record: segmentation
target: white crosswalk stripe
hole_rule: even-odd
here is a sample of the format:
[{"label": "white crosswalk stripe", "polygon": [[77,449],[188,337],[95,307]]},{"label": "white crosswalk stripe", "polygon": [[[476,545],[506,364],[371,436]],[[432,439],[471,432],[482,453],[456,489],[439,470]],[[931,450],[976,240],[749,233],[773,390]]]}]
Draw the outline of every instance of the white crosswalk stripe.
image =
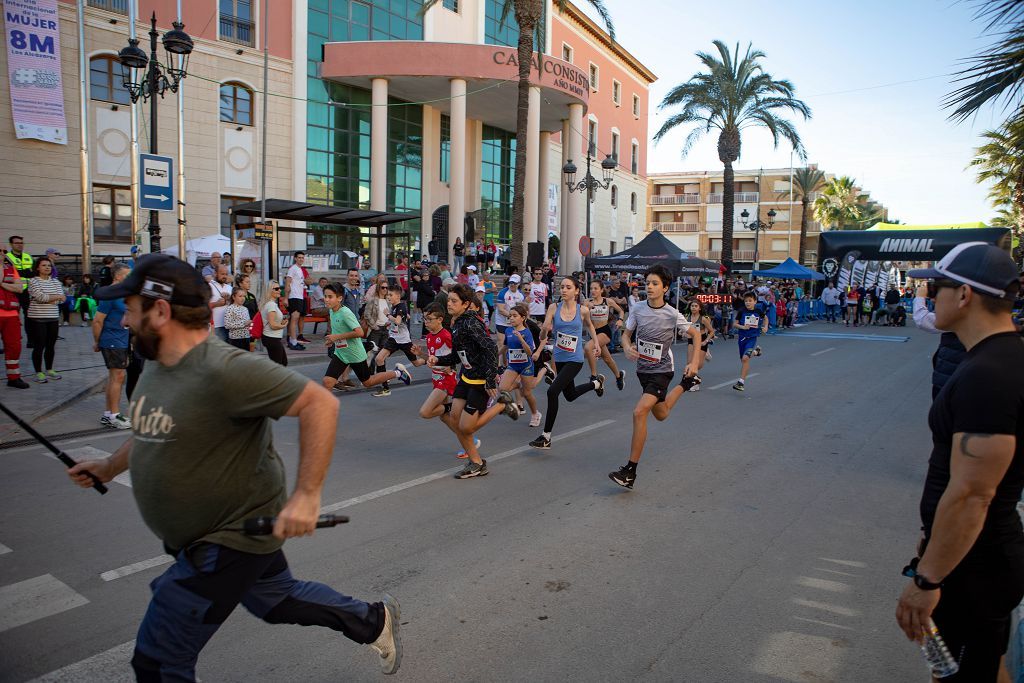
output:
[{"label": "white crosswalk stripe", "polygon": [[73,590],[50,574],[46,574],[0,588],[0,632],[33,622],[74,608],[89,603],[88,599]]},{"label": "white crosswalk stripe", "polygon": [[[64,451],[77,461],[101,459],[109,457],[112,453],[90,446],[84,446]],[[114,478],[112,481],[130,488],[132,485],[129,471],[125,471]]]},{"label": "white crosswalk stripe", "polygon": [[31,683],[67,683],[85,681],[103,681],[107,683],[129,683],[135,680],[130,663],[136,641],[132,640],[83,660],[46,674],[28,682]]},{"label": "white crosswalk stripe", "polygon": [[0,555],[2,555],[13,552],[12,549],[0,543]]}]

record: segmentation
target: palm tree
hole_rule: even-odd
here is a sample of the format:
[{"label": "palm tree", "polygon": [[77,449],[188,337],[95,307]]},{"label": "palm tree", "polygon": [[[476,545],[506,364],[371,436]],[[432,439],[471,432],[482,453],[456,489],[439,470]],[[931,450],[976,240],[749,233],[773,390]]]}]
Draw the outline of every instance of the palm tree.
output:
[{"label": "palm tree", "polygon": [[[518,49],[518,78],[515,167],[511,233],[511,262],[517,264],[525,263],[523,251],[525,200],[525,182],[530,75],[533,64],[535,33],[543,46],[544,27],[542,21],[545,3],[541,0],[504,0],[501,19],[503,25],[511,12],[519,26]],[[610,37],[614,42],[615,32],[611,18],[602,0],[587,0],[603,21]],[[441,0],[423,0],[422,15]],[[567,0],[556,0],[559,10],[564,11],[568,4]],[[542,71],[543,65],[539,63],[543,56],[538,51],[538,68]]]},{"label": "palm tree", "polygon": [[814,216],[823,226],[835,229],[841,229],[848,227],[854,229],[859,229],[858,222],[863,218],[862,210],[867,198],[856,186],[855,180],[846,176],[835,178],[830,180],[814,203]]},{"label": "palm tree", "polygon": [[681,124],[697,124],[687,136],[682,151],[684,157],[702,136],[713,129],[719,131],[717,143],[719,158],[724,166],[722,263],[731,272],[734,211],[734,173],[732,164],[739,159],[741,148],[741,130],[750,127],[762,127],[768,129],[777,148],[781,136],[789,141],[801,159],[807,158],[804,147],[794,125],[788,120],[780,117],[780,111],[794,111],[809,120],[812,112],[803,101],[796,99],[794,86],[787,80],[776,80],[763,69],[760,61],[766,54],[749,46],[741,59],[738,43],[733,54],[722,41],[716,39],[717,56],[698,51],[697,56],[706,70],[695,74],[687,81],[676,86],[665,96],[659,108],[681,105],[682,111],[672,115],[654,136],[655,143]]},{"label": "palm tree", "polygon": [[792,178],[792,196],[799,201],[801,208],[800,235],[799,241],[798,262],[804,266],[809,213],[809,206],[814,193],[818,192],[826,183],[825,173],[812,166],[794,170]]},{"label": "palm tree", "polygon": [[986,143],[977,149],[969,166],[978,169],[977,178],[979,182],[992,182],[989,197],[997,207],[1006,207],[1017,220],[1015,227],[1018,232],[1024,232],[1024,121],[1019,119],[1005,124],[997,130],[991,130],[981,134]]},{"label": "palm tree", "polygon": [[1024,3],[1020,0],[975,0],[979,7],[975,14],[976,18],[986,20],[985,31],[993,33],[999,37],[994,44],[979,54],[966,60],[967,66],[956,74],[955,83],[967,82],[946,96],[944,106],[953,109],[950,118],[957,121],[964,121],[986,104],[1003,100],[1005,105],[1012,110],[1011,119],[1022,116],[1021,104],[1024,92]]}]

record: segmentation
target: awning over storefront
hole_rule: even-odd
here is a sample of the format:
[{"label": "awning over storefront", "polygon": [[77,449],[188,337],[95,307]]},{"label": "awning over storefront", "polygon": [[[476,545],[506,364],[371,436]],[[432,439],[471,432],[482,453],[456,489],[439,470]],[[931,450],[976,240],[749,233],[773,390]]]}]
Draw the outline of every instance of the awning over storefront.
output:
[{"label": "awning over storefront", "polygon": [[[467,80],[466,108],[468,117],[508,130],[516,129],[518,71],[517,48],[491,45],[413,41],[328,42],[323,46],[324,56],[319,77],[369,90],[374,78],[386,78],[388,83],[388,95],[410,102],[426,104],[450,114],[451,79]],[[568,105],[586,104],[590,95],[589,74],[571,63],[544,54],[540,59],[535,52],[531,83],[541,89],[540,131],[562,131],[562,120],[568,118]]]},{"label": "awning over storefront", "polygon": [[[370,237],[381,237],[381,228],[388,225],[420,218],[419,214],[395,213],[347,208],[280,199],[266,199],[266,219],[308,222],[323,224],[372,228],[377,230]],[[232,215],[259,218],[262,214],[260,201],[234,205],[229,210]]]}]

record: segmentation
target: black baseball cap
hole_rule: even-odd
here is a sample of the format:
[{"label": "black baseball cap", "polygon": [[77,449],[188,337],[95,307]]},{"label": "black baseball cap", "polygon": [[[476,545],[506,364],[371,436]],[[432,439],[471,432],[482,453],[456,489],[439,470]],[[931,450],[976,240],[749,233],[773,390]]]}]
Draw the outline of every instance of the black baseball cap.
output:
[{"label": "black baseball cap", "polygon": [[951,280],[969,286],[978,293],[997,298],[1010,298],[1014,296],[1006,290],[1018,280],[1019,274],[1016,266],[1007,252],[999,247],[983,242],[967,242],[956,246],[931,268],[909,270],[907,274],[911,278]]},{"label": "black baseball cap", "polygon": [[211,288],[201,275],[189,264],[173,256],[164,254],[147,254],[137,259],[130,273],[122,282],[98,289],[93,297],[98,300],[108,300],[137,295],[168,301],[172,304],[193,307],[207,306],[211,296]]}]

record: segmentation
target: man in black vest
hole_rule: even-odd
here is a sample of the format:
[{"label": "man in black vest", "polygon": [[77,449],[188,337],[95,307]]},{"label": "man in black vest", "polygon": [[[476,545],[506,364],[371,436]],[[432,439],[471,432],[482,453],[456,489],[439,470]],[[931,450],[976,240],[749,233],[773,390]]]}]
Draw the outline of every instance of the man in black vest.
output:
[{"label": "man in black vest", "polygon": [[942,681],[992,682],[1007,679],[1000,663],[1009,642],[1011,613],[1024,596],[1024,534],[1017,508],[1024,486],[1024,343],[1010,317],[1018,286],[1016,267],[1006,252],[990,244],[974,242],[958,245],[930,269],[909,272],[910,276],[935,279],[935,326],[957,335],[967,353],[934,399],[928,418],[933,443],[920,506],[923,536],[916,556],[902,573],[913,580],[902,592],[895,615],[907,638],[921,641],[935,624],[960,670]]}]

